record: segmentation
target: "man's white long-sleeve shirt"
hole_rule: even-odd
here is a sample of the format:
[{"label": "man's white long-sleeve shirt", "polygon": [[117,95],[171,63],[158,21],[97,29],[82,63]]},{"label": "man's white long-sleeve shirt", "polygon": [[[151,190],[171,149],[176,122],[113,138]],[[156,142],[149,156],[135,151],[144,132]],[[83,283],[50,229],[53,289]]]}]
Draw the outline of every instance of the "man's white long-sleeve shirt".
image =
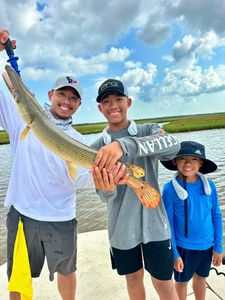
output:
[{"label": "man's white long-sleeve shirt", "polygon": [[[88,170],[82,168],[78,168],[78,176],[74,181],[69,177],[66,163],[42,144],[36,137],[31,130],[25,139],[20,142],[20,135],[26,126],[24,122],[18,113],[14,103],[9,99],[0,91],[0,126],[4,128],[9,134],[11,147],[13,156],[13,163],[12,170],[5,201],[5,206],[9,206],[13,205],[20,213],[31,218],[42,221],[65,221],[73,219],[76,215],[76,190],[80,188],[94,187],[92,176]],[[60,127],[67,134],[75,139],[83,142],[82,135],[78,132],[69,123],[65,126]],[[55,119],[56,126],[59,120]]]}]

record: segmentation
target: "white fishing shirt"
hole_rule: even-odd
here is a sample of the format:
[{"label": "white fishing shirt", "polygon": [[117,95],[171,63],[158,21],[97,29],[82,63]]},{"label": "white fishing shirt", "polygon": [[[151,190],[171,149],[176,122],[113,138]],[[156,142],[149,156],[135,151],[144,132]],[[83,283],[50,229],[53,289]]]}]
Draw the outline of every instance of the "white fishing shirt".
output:
[{"label": "white fishing shirt", "polygon": [[[13,205],[20,213],[31,218],[42,221],[65,221],[70,220],[76,217],[76,190],[81,188],[94,187],[91,172],[83,168],[77,167],[78,175],[76,179],[72,181],[69,176],[66,164],[63,160],[43,145],[36,137],[31,130],[25,139],[20,142],[20,135],[26,126],[18,112],[14,102],[7,98],[0,90],[0,126],[7,131],[10,137],[10,141],[13,157],[13,164],[5,201],[5,206],[9,206]],[[82,135],[78,132],[69,123],[64,126],[58,125],[64,132],[75,139],[83,142]],[[64,120],[58,120],[50,117],[56,124]]]}]

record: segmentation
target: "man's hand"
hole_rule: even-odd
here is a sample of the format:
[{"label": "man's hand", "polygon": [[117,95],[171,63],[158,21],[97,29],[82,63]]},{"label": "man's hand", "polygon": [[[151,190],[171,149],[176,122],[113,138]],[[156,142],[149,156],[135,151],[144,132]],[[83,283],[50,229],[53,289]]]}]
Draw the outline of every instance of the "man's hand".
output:
[{"label": "man's hand", "polygon": [[[0,29],[0,51],[4,50],[5,48],[4,43],[5,45],[5,43],[9,38],[9,33],[8,31],[4,29]],[[12,40],[11,43],[13,48],[17,47],[16,46],[16,40]]]},{"label": "man's hand", "polygon": [[97,154],[94,162],[94,166],[97,166],[101,171],[104,167],[109,173],[111,171],[118,160],[119,159],[123,156],[123,152],[119,142],[115,141],[110,144],[104,146],[100,148]]}]

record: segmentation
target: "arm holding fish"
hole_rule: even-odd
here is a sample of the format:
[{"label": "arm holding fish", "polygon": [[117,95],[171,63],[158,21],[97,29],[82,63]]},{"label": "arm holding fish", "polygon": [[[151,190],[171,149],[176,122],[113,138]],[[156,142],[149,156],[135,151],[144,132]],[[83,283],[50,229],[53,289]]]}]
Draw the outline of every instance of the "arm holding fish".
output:
[{"label": "arm holding fish", "polygon": [[[10,137],[10,141],[11,143],[14,138],[12,137],[14,136],[19,132],[17,132],[20,127],[21,126],[18,125],[23,123],[22,119],[19,114],[15,104],[13,100],[12,102],[1,90],[0,93],[0,126],[9,133]],[[5,49],[4,44],[7,40],[9,37],[9,32],[3,29],[0,29],[0,51],[4,50]],[[17,41],[12,41],[12,45],[15,46],[16,42]]]},{"label": "arm holding fish", "polygon": [[99,167],[100,171],[104,166],[109,172],[112,169],[117,160],[121,158],[122,156],[126,156],[131,159],[135,157],[140,157],[149,156],[156,157],[160,160],[167,160],[172,159],[179,150],[180,147],[179,142],[175,137],[167,133],[157,124],[142,124],[142,130],[145,134],[140,137],[131,137],[129,136],[121,138],[115,141],[110,144],[103,146],[97,153],[95,161],[95,165]]},{"label": "arm holding fish", "polygon": [[131,159],[135,157],[144,157],[148,156],[156,158],[159,160],[168,160],[173,158],[180,149],[180,144],[177,138],[170,134],[165,132],[158,124],[142,124],[142,130],[145,134],[138,137],[126,137],[118,139],[118,141],[123,151],[124,155]]}]

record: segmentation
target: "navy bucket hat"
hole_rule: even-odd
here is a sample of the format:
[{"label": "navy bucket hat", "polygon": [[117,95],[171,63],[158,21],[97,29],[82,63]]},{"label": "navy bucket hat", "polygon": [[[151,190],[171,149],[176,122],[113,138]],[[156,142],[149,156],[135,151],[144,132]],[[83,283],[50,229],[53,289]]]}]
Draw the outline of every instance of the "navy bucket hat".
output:
[{"label": "navy bucket hat", "polygon": [[200,168],[199,171],[204,174],[210,173],[215,171],[217,169],[217,165],[212,161],[206,158],[205,149],[204,145],[201,144],[193,141],[184,141],[180,143],[181,147],[179,152],[176,155],[173,160],[165,161],[161,161],[164,167],[165,167],[170,170],[177,170],[177,167],[173,162],[174,159],[185,156],[191,156],[200,158],[203,162],[203,164]]}]

